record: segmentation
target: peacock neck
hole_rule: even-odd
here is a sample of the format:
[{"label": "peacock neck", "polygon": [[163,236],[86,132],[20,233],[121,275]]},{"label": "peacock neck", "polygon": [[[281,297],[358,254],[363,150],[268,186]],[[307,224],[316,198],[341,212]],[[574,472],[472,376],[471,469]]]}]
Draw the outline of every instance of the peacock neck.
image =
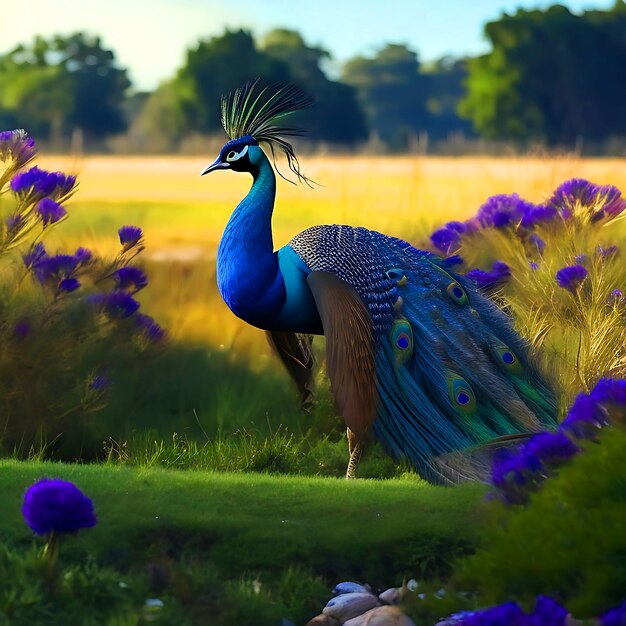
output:
[{"label": "peacock neck", "polygon": [[254,325],[267,327],[267,321],[280,312],[285,300],[284,282],[279,270],[277,256],[274,251],[271,223],[276,191],[276,181],[272,166],[263,154],[260,161],[253,171],[253,183],[249,192],[236,208],[227,225],[218,249],[217,264],[217,279],[219,289],[226,303],[236,315]]}]

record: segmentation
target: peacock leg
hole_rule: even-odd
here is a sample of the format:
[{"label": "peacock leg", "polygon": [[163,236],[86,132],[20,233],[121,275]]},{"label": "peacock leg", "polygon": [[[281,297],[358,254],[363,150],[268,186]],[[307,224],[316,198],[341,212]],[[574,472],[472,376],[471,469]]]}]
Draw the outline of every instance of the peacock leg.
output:
[{"label": "peacock leg", "polygon": [[349,450],[349,461],[346,473],[346,479],[352,479],[356,478],[356,468],[361,456],[363,450],[362,445],[353,431],[349,428],[347,428],[347,435]]}]

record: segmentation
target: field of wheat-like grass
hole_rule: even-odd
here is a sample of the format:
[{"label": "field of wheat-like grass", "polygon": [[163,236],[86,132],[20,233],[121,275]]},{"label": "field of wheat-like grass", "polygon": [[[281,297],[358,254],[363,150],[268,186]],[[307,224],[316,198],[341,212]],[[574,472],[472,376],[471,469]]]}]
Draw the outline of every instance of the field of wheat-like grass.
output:
[{"label": "field of wheat-like grass", "polygon": [[[148,157],[91,156],[87,157],[48,157],[41,160],[44,167],[78,173],[81,187],[70,205],[70,218],[56,229],[49,241],[63,249],[84,245],[106,255],[117,250],[116,229],[123,224],[137,224],[143,228],[147,247],[144,257],[152,285],[141,294],[145,309],[162,321],[174,339],[207,342],[240,357],[250,357],[258,367],[268,363],[268,350],[262,333],[238,321],[225,307],[215,288],[214,265],[217,244],[231,212],[250,187],[249,176],[226,172],[199,178],[198,173],[214,156],[205,158],[168,156]],[[320,184],[314,188],[292,185],[279,178],[274,221],[275,247],[281,246],[302,229],[319,223],[343,223],[361,225],[409,240],[418,247],[426,244],[431,231],[446,221],[470,217],[489,195],[515,192],[535,202],[543,201],[565,178],[580,177],[626,189],[626,171],[623,160],[538,157],[342,157],[316,156],[301,159],[304,172]]]}]

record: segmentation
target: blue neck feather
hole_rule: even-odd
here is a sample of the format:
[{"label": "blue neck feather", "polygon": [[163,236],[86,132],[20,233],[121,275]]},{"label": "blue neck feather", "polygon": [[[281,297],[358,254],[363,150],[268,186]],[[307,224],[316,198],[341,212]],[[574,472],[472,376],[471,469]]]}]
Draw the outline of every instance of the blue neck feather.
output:
[{"label": "blue neck feather", "polygon": [[274,251],[271,224],[276,188],[275,176],[271,164],[258,146],[250,146],[249,151],[254,181],[250,191],[234,211],[227,225],[218,249],[217,262],[217,277],[218,287],[224,300],[235,315],[256,326],[268,328],[285,303],[286,294],[283,278],[279,269],[277,256]]}]

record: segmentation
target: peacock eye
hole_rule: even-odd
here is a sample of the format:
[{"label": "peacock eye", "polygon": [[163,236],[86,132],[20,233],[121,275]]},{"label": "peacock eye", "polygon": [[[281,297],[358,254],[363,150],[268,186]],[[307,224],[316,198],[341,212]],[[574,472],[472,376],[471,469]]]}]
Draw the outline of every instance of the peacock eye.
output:
[{"label": "peacock eye", "polygon": [[248,150],[248,146],[246,144],[240,152],[237,152],[233,150],[232,150],[227,154],[226,159],[227,162],[232,162],[238,160],[246,154]]}]

